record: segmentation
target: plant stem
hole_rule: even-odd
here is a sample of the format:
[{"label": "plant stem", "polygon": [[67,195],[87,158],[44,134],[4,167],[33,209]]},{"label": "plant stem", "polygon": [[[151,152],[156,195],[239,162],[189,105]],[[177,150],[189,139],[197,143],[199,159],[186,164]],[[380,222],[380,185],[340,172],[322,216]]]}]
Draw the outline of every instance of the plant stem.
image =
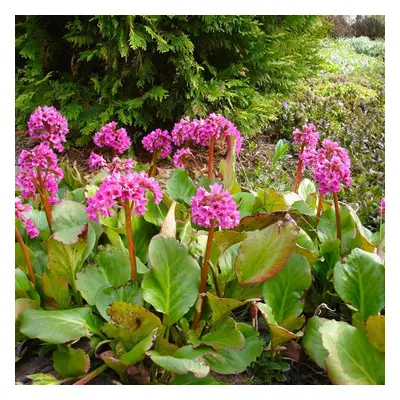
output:
[{"label": "plant stem", "polygon": [[380,222],[379,233],[380,243],[382,240],[382,232],[383,216],[383,212],[381,212],[380,217]]},{"label": "plant stem", "polygon": [[108,367],[106,364],[104,364],[98,368],[94,370],[90,373],[73,384],[74,385],[84,385],[90,381],[91,380],[98,376],[105,371]]},{"label": "plant stem", "polygon": [[209,261],[211,254],[213,238],[214,237],[215,219],[212,219],[211,226],[208,233],[207,245],[201,273],[201,280],[199,290],[200,305],[199,309],[196,314],[192,327],[193,330],[196,330],[198,325],[200,321],[203,302],[203,295],[205,294],[206,284],[208,276],[209,265]]},{"label": "plant stem", "polygon": [[77,303],[79,307],[82,307],[83,305],[82,297],[81,296],[77,289],[76,285],[76,281],[74,276],[71,285],[73,293],[74,296]]},{"label": "plant stem", "polygon": [[341,221],[340,210],[337,193],[335,192],[334,191],[333,195],[335,207],[336,221],[337,233],[337,237],[340,241],[342,240],[341,229]]},{"label": "plant stem", "polygon": [[315,228],[317,228],[320,218],[322,210],[323,200],[323,196],[321,193],[319,196],[317,212],[315,224]]},{"label": "plant stem", "polygon": [[113,148],[112,151],[112,159],[113,159],[117,156],[116,149]]},{"label": "plant stem", "polygon": [[212,135],[209,140],[209,151],[208,170],[208,178],[213,178],[213,173],[214,155],[214,138]]},{"label": "plant stem", "polygon": [[293,188],[293,192],[296,192],[298,188],[301,179],[302,173],[302,164],[301,156],[304,150],[304,142],[299,153],[299,157],[297,166],[296,175],[294,182]]},{"label": "plant stem", "polygon": [[128,245],[129,255],[131,267],[131,280],[136,282],[137,277],[136,252],[135,251],[134,242],[132,230],[132,207],[127,200],[124,205],[125,210],[126,222],[126,233]]},{"label": "plant stem", "polygon": [[47,193],[42,177],[40,168],[38,167],[37,169],[39,185],[39,192],[44,208],[49,228],[50,232],[52,232],[52,218],[51,209],[48,200]]},{"label": "plant stem", "polygon": [[159,151],[160,150],[155,150],[153,153],[151,162],[151,166],[149,172],[149,177],[151,177],[155,175],[156,171],[156,165],[158,157]]},{"label": "plant stem", "polygon": [[31,261],[26,247],[22,237],[16,225],[15,227],[15,235],[17,240],[21,247],[25,261],[25,262],[27,266],[30,279],[35,287],[36,287],[36,281]]}]

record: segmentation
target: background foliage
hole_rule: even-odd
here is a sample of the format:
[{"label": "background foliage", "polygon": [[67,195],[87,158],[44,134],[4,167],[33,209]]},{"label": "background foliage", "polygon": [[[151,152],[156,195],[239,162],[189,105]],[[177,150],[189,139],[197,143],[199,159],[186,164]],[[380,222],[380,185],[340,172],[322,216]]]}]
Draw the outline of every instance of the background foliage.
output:
[{"label": "background foliage", "polygon": [[78,145],[86,144],[101,124],[113,119],[131,127],[131,132],[136,136],[161,125],[167,127],[184,115],[203,116],[210,112],[220,112],[235,122],[243,133],[250,135],[258,132],[275,118],[276,105],[281,95],[288,92],[298,80],[312,73],[320,63],[319,48],[320,39],[326,34],[328,26],[320,16],[25,16],[17,18],[16,36],[17,60],[17,82],[16,93],[17,128],[23,129],[30,113],[40,104],[54,104],[68,119]]}]

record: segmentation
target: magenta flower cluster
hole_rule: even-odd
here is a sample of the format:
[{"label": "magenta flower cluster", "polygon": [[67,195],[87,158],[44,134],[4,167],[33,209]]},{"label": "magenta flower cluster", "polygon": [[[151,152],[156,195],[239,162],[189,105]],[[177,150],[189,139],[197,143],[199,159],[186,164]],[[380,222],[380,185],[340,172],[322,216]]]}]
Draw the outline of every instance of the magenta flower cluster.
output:
[{"label": "magenta flower cluster", "polygon": [[126,130],[123,128],[117,129],[117,124],[114,120],[101,128],[100,131],[95,133],[94,139],[94,143],[99,147],[109,147],[116,150],[120,154],[124,153],[131,145],[131,140],[128,135]]},{"label": "magenta flower cluster", "polygon": [[131,158],[127,159],[121,159],[118,157],[114,157],[112,161],[108,162],[101,156],[93,152],[90,155],[88,162],[90,169],[99,168],[105,169],[110,173],[119,173],[121,172],[128,173],[132,171],[134,167],[134,162]]},{"label": "magenta flower cluster", "polygon": [[24,225],[28,235],[30,238],[34,238],[38,236],[39,235],[39,231],[36,227],[34,221],[24,216],[24,213],[28,213],[31,212],[31,206],[28,204],[22,204],[22,199],[18,197],[15,197],[15,218],[19,219]]},{"label": "magenta flower cluster", "polygon": [[339,145],[339,143],[326,139],[322,143],[322,147],[318,149],[306,148],[304,160],[305,164],[313,168],[313,178],[319,185],[319,192],[324,195],[333,192],[339,192],[341,183],[347,188],[351,183],[352,179],[350,175],[351,162],[347,150]]},{"label": "magenta flower cluster", "polygon": [[106,177],[93,197],[88,199],[88,205],[86,209],[89,219],[99,221],[98,215],[105,217],[112,216],[112,208],[116,205],[119,207],[123,206],[125,202],[130,201],[133,203],[134,211],[136,215],[143,215],[146,211],[146,207],[148,200],[145,196],[147,190],[151,191],[154,196],[154,201],[157,205],[162,199],[162,193],[158,184],[153,178],[149,178],[146,172],[142,171],[125,174],[114,173]]},{"label": "magenta flower cluster", "polygon": [[173,163],[175,167],[180,168],[184,168],[185,166],[184,161],[185,163],[185,158],[190,157],[194,158],[194,156],[190,149],[188,148],[184,148],[177,150],[173,157]]},{"label": "magenta flower cluster", "polygon": [[236,137],[236,154],[240,154],[243,139],[237,127],[230,121],[219,114],[212,113],[205,119],[195,119],[191,121],[187,116],[180,120],[180,122],[175,124],[171,134],[174,145],[179,146],[186,141],[190,140],[199,145],[208,146],[212,136],[216,142],[221,139],[227,140],[230,135]]},{"label": "magenta flower cluster", "polygon": [[150,152],[153,153],[156,151],[160,150],[160,158],[166,158],[172,151],[172,138],[167,130],[162,131],[161,129],[157,129],[147,135],[142,139],[142,143],[145,149]]},{"label": "magenta flower cluster", "polygon": [[16,184],[21,190],[22,196],[26,199],[31,198],[36,200],[37,189],[40,183],[39,176],[40,176],[49,195],[48,199],[50,205],[58,202],[57,196],[58,188],[58,184],[63,177],[63,173],[62,169],[58,167],[56,154],[52,151],[47,142],[44,142],[29,151],[23,150],[20,154],[18,161],[18,169],[16,177]]},{"label": "magenta flower cluster", "polygon": [[45,106],[42,108],[38,107],[30,117],[28,121],[28,127],[29,135],[34,138],[38,138],[42,140],[42,142],[46,142],[53,148],[60,152],[64,150],[64,146],[62,145],[66,140],[65,136],[69,131],[67,120],[52,106]]},{"label": "magenta flower cluster", "polygon": [[210,186],[210,192],[207,192],[204,187],[200,187],[197,191],[195,195],[191,200],[192,214],[192,219],[195,224],[205,227],[210,227],[213,220],[215,219],[215,226],[227,229],[235,228],[240,223],[240,213],[237,209],[237,205],[236,204],[227,190],[223,190],[223,187],[219,183],[215,183]]},{"label": "magenta flower cluster", "polygon": [[317,145],[319,137],[319,132],[316,132],[316,128],[314,124],[310,123],[309,125],[304,125],[302,129],[302,130],[297,129],[291,133],[296,144],[303,145],[304,145],[308,148],[315,148]]},{"label": "magenta flower cluster", "polygon": [[381,215],[385,213],[385,198],[382,198],[380,202],[379,208],[378,210],[378,214]]}]

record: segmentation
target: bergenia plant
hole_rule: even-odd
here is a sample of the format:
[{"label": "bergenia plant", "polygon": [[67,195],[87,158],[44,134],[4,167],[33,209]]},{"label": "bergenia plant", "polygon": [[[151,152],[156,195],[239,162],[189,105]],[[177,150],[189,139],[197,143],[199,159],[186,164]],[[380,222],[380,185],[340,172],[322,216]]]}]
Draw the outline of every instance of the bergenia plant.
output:
[{"label": "bergenia plant", "polygon": [[180,168],[185,168],[186,163],[189,158],[192,158],[194,161],[194,156],[192,152],[189,148],[184,148],[177,150],[173,157],[173,163],[175,167]]},{"label": "bergenia plant", "polygon": [[[35,223],[30,219],[23,215],[32,211],[30,204],[23,204],[21,198],[15,196],[15,218],[21,221],[25,228],[27,233],[30,238],[34,238],[39,235],[39,231],[36,227]],[[20,245],[28,271],[29,277],[35,287],[36,285],[36,281],[30,258],[25,244],[23,240],[22,236],[19,231],[17,225],[15,225],[15,235],[17,240]]]},{"label": "bergenia plant", "polygon": [[63,177],[63,170],[58,166],[56,154],[51,149],[48,143],[44,142],[34,148],[30,151],[23,150],[20,154],[18,161],[18,169],[16,177],[16,185],[20,188],[22,196],[26,199],[31,199],[36,200],[38,193],[42,202],[50,230],[52,223],[51,205],[55,204],[57,201],[58,184]]},{"label": "bergenia plant", "polygon": [[132,171],[134,167],[134,162],[131,158],[127,159],[121,159],[115,156],[111,162],[107,162],[102,156],[92,152],[89,157],[88,163],[90,169],[100,168],[112,173],[124,172],[127,173]]},{"label": "bergenia plant", "polygon": [[167,157],[171,154],[172,150],[172,138],[167,130],[156,129],[147,135],[142,139],[142,143],[145,149],[153,154],[149,174],[150,177],[154,176],[156,169],[157,160],[160,158],[163,159]]},{"label": "bergenia plant", "polygon": [[134,244],[132,228],[132,212],[139,216],[145,214],[148,200],[145,196],[147,190],[151,191],[154,196],[154,203],[157,204],[162,200],[162,194],[159,185],[154,179],[149,177],[144,171],[138,173],[136,172],[124,174],[118,173],[113,173],[106,177],[93,197],[88,199],[88,205],[86,208],[89,219],[99,221],[99,215],[106,217],[112,216],[114,212],[113,207],[119,209],[123,208],[125,210],[126,228],[126,232],[131,268],[131,278],[134,282],[137,277],[136,254]]},{"label": "bergenia plant", "polygon": [[318,219],[322,209],[323,196],[329,193],[333,194],[336,215],[337,237],[341,240],[341,228],[340,211],[337,193],[340,191],[341,185],[348,187],[352,181],[350,174],[351,162],[346,149],[342,147],[336,142],[326,139],[322,143],[322,147],[318,149],[308,148],[304,153],[303,159],[306,165],[310,165],[313,170],[313,179],[318,183],[320,196],[318,205],[317,218]]},{"label": "bergenia plant", "polygon": [[193,324],[193,329],[196,329],[200,321],[202,309],[203,298],[205,292],[208,275],[209,265],[215,228],[219,227],[223,229],[233,229],[240,223],[240,213],[237,209],[237,206],[228,191],[224,190],[220,184],[216,183],[210,186],[210,193],[204,187],[200,187],[191,201],[192,213],[192,220],[197,225],[209,228],[206,249],[203,261],[200,286],[199,289],[199,304]]},{"label": "bergenia plant", "polygon": [[296,129],[292,134],[295,143],[301,146],[299,153],[299,157],[296,171],[296,175],[293,187],[293,191],[296,192],[301,181],[302,173],[304,169],[305,165],[305,154],[308,154],[307,151],[312,151],[316,148],[320,133],[316,132],[316,128],[314,124],[310,123],[309,125],[304,125],[302,130]]},{"label": "bergenia plant", "polygon": [[113,121],[103,126],[99,131],[95,133],[94,139],[94,143],[99,147],[108,147],[112,149],[112,157],[115,158],[117,153],[122,154],[131,147],[131,140],[124,128],[117,129],[117,122]]},{"label": "bergenia plant", "polygon": [[46,142],[52,148],[60,152],[64,150],[62,143],[66,142],[66,135],[69,132],[68,123],[65,117],[57,111],[55,107],[51,106],[45,106],[42,108],[38,107],[30,117],[28,121],[28,132],[31,137],[40,139],[42,142]]}]

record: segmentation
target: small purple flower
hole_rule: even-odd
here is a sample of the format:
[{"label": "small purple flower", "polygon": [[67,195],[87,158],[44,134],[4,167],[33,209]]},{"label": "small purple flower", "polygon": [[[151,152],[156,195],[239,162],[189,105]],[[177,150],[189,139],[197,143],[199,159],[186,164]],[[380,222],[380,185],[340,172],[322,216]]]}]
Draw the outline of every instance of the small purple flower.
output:
[{"label": "small purple flower", "polygon": [[99,147],[109,147],[116,150],[120,154],[124,153],[131,145],[131,141],[125,129],[123,128],[117,129],[117,122],[113,121],[108,123],[101,128],[100,131],[95,133],[94,139],[94,143]]},{"label": "small purple flower", "polygon": [[153,153],[158,150],[160,150],[160,158],[166,158],[172,151],[172,138],[167,130],[162,131],[161,129],[157,129],[147,135],[142,139],[142,143],[145,149],[150,152]]},{"label": "small purple flower", "polygon": [[173,162],[176,168],[184,168],[185,166],[185,159],[189,157],[195,158],[194,157],[194,156],[190,149],[188,148],[182,148],[175,153],[173,157]]},{"label": "small purple flower", "polygon": [[39,231],[36,227],[34,221],[25,217],[23,213],[27,213],[31,211],[31,206],[28,204],[23,205],[22,203],[22,199],[18,197],[15,197],[15,218],[19,219],[24,225],[28,235],[31,239],[38,236],[40,232]]},{"label": "small purple flower", "polygon": [[378,210],[378,214],[381,215],[385,213],[385,198],[382,198],[380,202],[379,208]]}]

